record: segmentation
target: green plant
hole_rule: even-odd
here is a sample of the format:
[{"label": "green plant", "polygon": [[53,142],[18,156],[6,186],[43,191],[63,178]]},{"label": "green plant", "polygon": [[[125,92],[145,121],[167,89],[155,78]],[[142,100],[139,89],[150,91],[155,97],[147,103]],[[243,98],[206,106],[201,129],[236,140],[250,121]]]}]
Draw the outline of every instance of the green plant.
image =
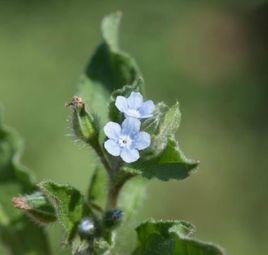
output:
[{"label": "green plant", "polygon": [[[16,133],[3,125],[3,120],[0,121],[0,238],[10,255],[34,255],[51,254],[45,227],[50,224],[57,222],[63,226],[65,238],[65,244],[71,248],[73,254],[113,254],[113,248],[116,241],[116,230],[135,205],[136,195],[145,184],[134,180],[138,178],[156,178],[162,181],[167,181],[171,179],[182,180],[190,176],[197,169],[198,161],[187,159],[179,147],[175,134],[180,124],[181,116],[178,103],[170,107],[161,102],[155,105],[151,100],[143,102],[144,92],[144,83],[137,65],[133,59],[119,48],[118,41],[120,13],[116,13],[105,17],[102,23],[103,43],[100,44],[80,80],[77,92],[70,103],[65,105],[71,110],[71,125],[75,137],[95,151],[99,163],[94,172],[87,194],[83,194],[72,186],[59,184],[51,181],[43,181],[37,185],[31,174],[19,161],[21,152],[21,141]],[[150,219],[136,228],[138,238],[135,250],[128,253],[135,255],[179,254],[188,255],[216,255],[223,254],[221,249],[211,244],[200,242],[192,237],[195,231],[194,225],[184,221],[157,221]],[[131,183],[129,193],[125,195],[127,199],[119,201],[122,193],[127,191],[121,190],[127,182]]]}]

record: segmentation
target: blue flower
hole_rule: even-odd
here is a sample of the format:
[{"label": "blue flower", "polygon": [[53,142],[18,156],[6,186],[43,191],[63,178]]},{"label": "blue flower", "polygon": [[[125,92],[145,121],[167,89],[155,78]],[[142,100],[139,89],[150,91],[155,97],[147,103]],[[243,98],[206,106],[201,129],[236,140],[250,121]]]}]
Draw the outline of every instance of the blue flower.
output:
[{"label": "blue flower", "polygon": [[113,122],[109,122],[105,125],[104,129],[105,135],[109,138],[104,144],[105,149],[113,156],[120,156],[125,162],[130,163],[138,160],[140,156],[139,155],[139,150],[143,150],[149,146],[151,142],[150,135],[145,132],[140,132],[141,123],[138,119],[132,118],[126,118],[123,122],[121,127],[118,123]]},{"label": "blue flower", "polygon": [[143,119],[148,118],[153,116],[153,112],[155,108],[155,106],[152,100],[149,100],[145,102],[143,102],[143,96],[138,92],[132,92],[128,98],[127,98],[123,96],[117,96],[115,104],[116,106],[119,110],[120,111],[125,114],[125,117],[131,117],[139,119]]}]

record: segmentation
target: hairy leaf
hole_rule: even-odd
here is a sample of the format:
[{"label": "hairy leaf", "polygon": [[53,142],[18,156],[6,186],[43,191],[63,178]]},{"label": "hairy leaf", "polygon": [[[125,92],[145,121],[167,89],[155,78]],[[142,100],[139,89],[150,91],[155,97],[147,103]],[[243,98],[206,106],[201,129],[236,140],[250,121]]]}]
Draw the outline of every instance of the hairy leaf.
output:
[{"label": "hairy leaf", "polygon": [[186,178],[198,167],[198,162],[190,159],[187,159],[179,147],[177,141],[170,137],[166,146],[164,150],[156,157],[152,159],[148,160],[143,160],[129,166],[124,166],[123,169],[128,172],[133,172],[137,174],[141,174],[145,177],[149,179],[153,178],[157,178],[163,181],[167,181],[171,179],[181,180]]},{"label": "hairy leaf", "polygon": [[190,237],[193,231],[193,226],[187,222],[179,221],[158,221],[150,220],[140,225],[136,230],[138,235],[138,243],[133,255],[222,255],[223,253],[221,249],[214,245],[202,242],[197,240]]},{"label": "hairy leaf", "polygon": [[52,182],[48,181],[44,181],[39,184],[38,185],[42,191],[47,197],[49,201],[53,204],[57,214],[57,218],[63,226],[65,231],[67,242],[70,242],[74,238],[77,228],[77,227],[81,220],[88,212],[85,203],[84,198],[79,191],[72,187],[68,185],[62,185]]},{"label": "hairy leaf", "polygon": [[145,162],[141,168],[142,173],[144,177],[149,178],[149,179],[155,177],[161,180],[166,181],[170,179],[175,179],[180,180],[184,179],[190,175],[198,166],[198,162],[190,159],[187,159],[183,153],[180,149],[178,144],[176,140],[170,138],[165,148],[160,155],[153,159]]}]

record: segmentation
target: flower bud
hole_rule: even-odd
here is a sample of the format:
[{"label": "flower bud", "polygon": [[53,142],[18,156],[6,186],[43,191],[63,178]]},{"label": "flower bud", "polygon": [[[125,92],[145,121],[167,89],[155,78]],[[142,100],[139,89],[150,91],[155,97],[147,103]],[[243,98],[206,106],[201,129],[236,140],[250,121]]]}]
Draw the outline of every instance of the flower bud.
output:
[{"label": "flower bud", "polygon": [[72,126],[75,136],[83,141],[92,145],[94,144],[98,135],[97,121],[92,114],[88,111],[86,106],[81,97],[74,96],[71,103],[67,104],[64,105],[67,107],[71,107],[73,111],[72,118]]},{"label": "flower bud", "polygon": [[104,216],[103,221],[104,226],[109,229],[113,229],[117,227],[121,222],[122,221],[123,213],[121,210],[114,210],[110,211],[107,211]]},{"label": "flower bud", "polygon": [[14,197],[12,200],[14,207],[19,209],[37,223],[42,224],[46,224],[51,223],[57,220],[56,214],[54,209],[53,207],[46,198],[41,192],[34,192],[33,194],[24,196],[22,197]]}]

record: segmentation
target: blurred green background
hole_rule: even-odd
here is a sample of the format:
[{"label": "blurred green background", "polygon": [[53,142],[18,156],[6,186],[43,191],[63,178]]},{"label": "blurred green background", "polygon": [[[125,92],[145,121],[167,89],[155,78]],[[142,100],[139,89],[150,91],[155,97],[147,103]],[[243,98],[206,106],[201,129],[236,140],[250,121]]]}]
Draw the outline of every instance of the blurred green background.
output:
[{"label": "blurred green background", "polygon": [[[220,244],[225,248],[228,254],[268,254],[268,216],[268,99],[268,1],[239,0],[227,1],[139,1],[81,1],[34,1],[26,0],[8,1],[0,0],[0,102],[4,105],[6,122],[17,129],[26,141],[23,162],[35,172],[39,180],[52,179],[61,183],[70,183],[85,191],[91,174],[90,167],[94,162],[93,154],[86,148],[72,141],[68,127],[68,111],[63,107],[65,102],[70,100],[76,89],[76,83],[90,56],[101,39],[99,25],[103,16],[117,10],[123,11],[123,20],[121,28],[121,46],[136,59],[144,75],[148,96],[155,101],[165,101],[170,104],[179,99],[183,116],[181,127],[178,135],[182,148],[189,157],[199,159],[201,163],[198,173],[181,182],[161,183],[155,180],[149,183],[146,202],[139,219],[145,219],[151,216],[156,218],[188,220],[197,226],[197,237]],[[60,229],[53,225],[49,230],[56,254],[69,254],[60,247]],[[126,254],[130,246],[127,236],[134,237],[133,229],[120,243],[120,254]]]}]

